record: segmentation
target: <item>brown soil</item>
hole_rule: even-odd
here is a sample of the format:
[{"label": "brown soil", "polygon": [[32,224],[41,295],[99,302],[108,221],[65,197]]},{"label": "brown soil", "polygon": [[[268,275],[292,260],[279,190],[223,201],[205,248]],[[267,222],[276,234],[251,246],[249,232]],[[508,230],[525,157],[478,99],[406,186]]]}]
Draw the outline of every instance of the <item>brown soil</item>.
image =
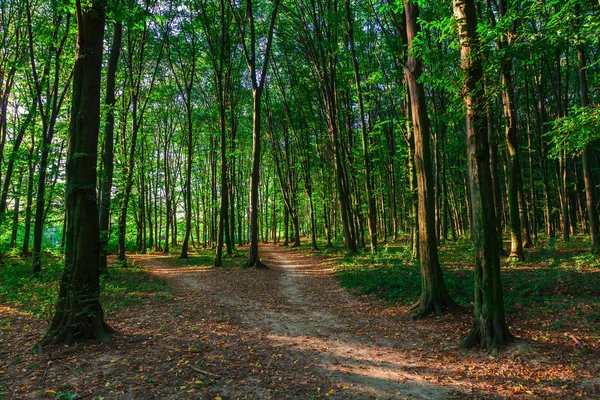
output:
[{"label": "brown soil", "polygon": [[161,399],[165,398],[240,399],[299,399],[322,398],[378,399],[397,398],[436,399],[473,398],[600,398],[599,364],[594,354],[578,355],[576,347],[550,348],[536,342],[522,341],[498,355],[457,350],[457,344],[469,327],[471,315],[467,312],[413,322],[406,308],[367,298],[354,296],[341,289],[324,257],[302,254],[294,250],[271,245],[261,247],[261,255],[269,270],[183,266],[170,258],[157,255],[137,256],[130,258],[172,283],[174,301],[158,301],[149,295],[144,305],[121,310],[108,320],[119,332],[109,346],[93,344],[73,347],[52,346],[41,357],[28,352],[46,326],[11,307],[0,307],[0,316],[14,321],[4,339],[0,339],[0,386],[6,398],[53,398],[59,393],[78,393],[79,398]]}]

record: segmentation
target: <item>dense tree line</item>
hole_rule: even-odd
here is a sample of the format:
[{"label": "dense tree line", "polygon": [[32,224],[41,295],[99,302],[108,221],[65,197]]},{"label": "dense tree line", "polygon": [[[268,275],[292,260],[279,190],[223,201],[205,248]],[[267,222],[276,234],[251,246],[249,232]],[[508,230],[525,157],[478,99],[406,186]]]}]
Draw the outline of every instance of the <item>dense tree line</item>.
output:
[{"label": "dense tree line", "polygon": [[[214,247],[216,268],[241,245],[249,244],[247,266],[262,267],[258,243],[271,241],[300,246],[302,236],[309,237],[313,250],[342,240],[349,252],[377,251],[388,241],[407,238],[422,271],[422,294],[414,313],[419,318],[456,307],[445,286],[437,247],[467,234],[473,239],[475,255],[475,326],[463,345],[499,346],[513,339],[504,322],[499,257],[525,258],[524,248],[586,234],[593,252],[600,251],[598,185],[600,173],[598,153],[600,80],[600,3],[588,0],[557,1],[457,0],[453,2],[345,0],[245,0],[96,0],[89,2],[14,0],[0,3],[0,215],[2,251],[31,256],[33,275],[42,270],[44,249],[58,246],[65,252],[65,273],[55,320],[44,342],[69,342],[79,337],[107,338],[97,291],[98,271],[107,272],[106,254],[116,252],[119,262],[127,262],[127,251],[176,251],[185,259],[195,247]],[[74,331],[70,328],[83,306],[95,315],[79,325],[93,327]]]}]

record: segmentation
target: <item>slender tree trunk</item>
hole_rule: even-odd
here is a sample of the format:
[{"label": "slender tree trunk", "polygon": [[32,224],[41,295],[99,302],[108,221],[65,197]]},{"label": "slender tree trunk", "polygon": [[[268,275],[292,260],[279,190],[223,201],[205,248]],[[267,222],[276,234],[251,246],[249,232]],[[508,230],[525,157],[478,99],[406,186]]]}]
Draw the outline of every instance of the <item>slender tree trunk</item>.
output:
[{"label": "slender tree trunk", "polygon": [[[511,248],[509,257],[524,260],[521,217],[519,209],[519,190],[522,178],[519,149],[517,134],[516,106],[514,99],[513,74],[513,67],[512,62],[509,57],[505,55],[501,60],[502,90],[502,100],[506,126],[505,133],[508,157],[507,170],[508,186],[507,190],[508,198],[508,205],[510,218],[509,223],[509,227],[511,235]],[[508,6],[506,0],[500,0],[499,9],[500,19],[505,20]],[[509,39],[501,38],[497,42],[497,46],[500,51],[504,50],[509,47]],[[487,0],[488,10],[492,25],[496,26],[496,18],[491,9],[490,1]]]},{"label": "slender tree trunk", "polygon": [[[256,62],[256,41],[254,21],[254,17],[251,0],[246,0],[246,19],[250,29],[250,48],[246,47],[245,37],[241,32],[241,40],[244,44],[243,48],[249,71],[252,85],[253,101],[252,149],[252,163],[250,181],[250,188],[249,211],[250,216],[249,229],[250,242],[249,245],[248,258],[244,267],[265,268],[266,266],[259,260],[258,247],[258,215],[259,209],[258,196],[260,173],[261,143],[261,98],[265,83],[269,61],[275,23],[280,0],[274,0],[273,9],[270,18],[270,23],[264,53],[263,65],[259,75],[257,75]],[[236,20],[237,24],[242,24],[241,16],[237,15]]]},{"label": "slender tree trunk", "polygon": [[32,263],[33,273],[36,275],[40,273],[42,264],[42,246],[44,219],[44,212],[46,203],[45,196],[46,177],[50,143],[45,137],[42,142],[42,151],[38,173],[37,191],[35,203],[35,211],[33,237],[33,244]]},{"label": "slender tree trunk", "polygon": [[363,92],[361,82],[358,59],[356,53],[354,41],[354,32],[352,11],[350,0],[345,0],[346,4],[348,35],[352,59],[355,86],[358,99],[358,104],[360,117],[361,137],[364,166],[365,193],[367,198],[368,211],[367,215],[369,234],[371,245],[371,253],[377,252],[377,216],[375,198],[373,194],[373,184],[371,176],[371,162],[370,157],[369,134],[365,118],[365,109],[363,99]]},{"label": "slender tree trunk", "polygon": [[[36,112],[37,104],[37,100],[33,100],[29,114],[25,121],[20,126],[16,136],[14,139],[13,146],[6,169],[6,173],[2,185],[2,192],[0,198],[0,222],[6,210],[8,195],[16,160],[18,160],[18,153],[26,132],[34,121],[34,116]],[[0,158],[0,167],[2,164],[2,158]],[[1,117],[4,119],[7,117],[3,116]]]},{"label": "slender tree trunk", "polygon": [[100,254],[99,267],[101,273],[107,273],[107,260],[106,247],[110,237],[110,213],[111,195],[114,166],[114,131],[115,79],[122,40],[122,23],[117,21],[114,27],[113,40],[109,57],[107,73],[105,102],[107,110],[104,131],[104,142],[102,154],[102,159],[103,173],[101,179],[100,194],[101,200],[99,214],[100,244]]},{"label": "slender tree trunk", "polygon": [[117,258],[120,263],[126,262],[126,242],[127,220],[127,213],[134,181],[135,153],[137,141],[138,127],[135,116],[134,118],[129,155],[129,159],[123,173],[125,177],[121,197],[120,211],[118,223],[118,245]]},{"label": "slender tree trunk", "polygon": [[186,259],[189,257],[188,253],[190,236],[192,228],[191,224],[192,220],[192,196],[191,183],[193,160],[193,149],[194,145],[193,134],[193,125],[191,103],[191,84],[188,90],[187,97],[188,104],[187,107],[187,149],[186,172],[184,187],[185,199],[185,232],[179,259]]},{"label": "slender tree trunk", "polygon": [[248,259],[245,265],[246,267],[265,268],[266,266],[260,261],[258,251],[258,214],[259,212],[258,195],[260,172],[260,150],[261,144],[260,133],[261,125],[260,121],[261,115],[261,100],[262,88],[257,88],[253,90],[253,107],[252,152],[252,164],[250,180],[250,192],[249,211],[250,215],[249,230],[250,238]]},{"label": "slender tree trunk", "polygon": [[31,148],[28,157],[28,174],[27,195],[27,199],[25,211],[25,224],[22,249],[20,254],[24,257],[28,257],[30,254],[29,247],[30,235],[31,231],[32,209],[33,198],[35,166],[33,162],[33,155],[35,151],[35,134],[32,133]]},{"label": "slender tree trunk", "polygon": [[[595,183],[592,168],[592,150],[593,142],[585,145],[582,154],[582,163],[586,197],[586,204],[588,215],[589,228],[591,240],[591,251],[594,253],[600,253],[600,231],[598,209],[598,203]],[[588,86],[586,72],[586,62],[583,44],[578,44],[577,48],[578,64],[578,73],[580,90],[581,104],[583,107],[587,107],[589,103],[588,94]]]},{"label": "slender tree trunk", "polygon": [[18,174],[18,180],[14,195],[14,207],[13,212],[12,227],[10,243],[10,248],[12,249],[16,248],[16,244],[18,229],[19,220],[20,204],[23,176],[24,169],[21,167]]},{"label": "slender tree trunk", "polygon": [[[223,96],[222,82],[218,83],[220,111],[220,141],[221,153],[220,157],[221,165],[221,193],[218,231],[216,255],[214,265],[216,267],[222,266],[222,255],[224,236],[227,236],[228,249],[231,253],[231,248],[229,234],[229,209],[228,184],[227,180],[228,174],[227,164],[226,121],[226,116],[225,103]],[[220,76],[216,79],[220,80]]]}]

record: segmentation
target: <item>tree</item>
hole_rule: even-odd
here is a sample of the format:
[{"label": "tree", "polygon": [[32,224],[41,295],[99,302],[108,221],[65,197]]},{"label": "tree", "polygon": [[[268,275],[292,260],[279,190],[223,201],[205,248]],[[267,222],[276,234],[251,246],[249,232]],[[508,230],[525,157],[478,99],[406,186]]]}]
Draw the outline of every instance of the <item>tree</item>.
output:
[{"label": "tree", "polygon": [[[161,43],[154,57],[148,57],[150,33],[148,18],[150,6],[146,1],[144,9],[138,3],[133,3],[126,33],[125,68],[127,85],[125,89],[128,93],[126,106],[124,112],[125,116],[121,122],[125,127],[128,113],[131,113],[131,134],[128,152],[126,151],[127,141],[123,140],[123,153],[128,153],[121,174],[122,181],[119,190],[119,195],[118,245],[117,257],[120,262],[126,262],[126,249],[127,213],[133,186],[136,161],[136,152],[139,132],[142,127],[144,119],[156,78],[157,73],[162,57],[163,47]],[[150,67],[147,63],[155,64],[150,77],[146,76]]]},{"label": "tree", "polygon": [[[107,108],[105,125],[104,130],[104,139],[102,151],[102,172],[100,190],[100,203],[99,218],[100,240],[100,271],[103,273],[107,272],[107,261],[106,246],[108,242],[110,234],[109,230],[110,220],[111,191],[112,189],[114,165],[114,138],[115,112],[114,108],[116,103],[115,94],[115,80],[121,48],[122,34],[122,22],[119,20],[115,22],[113,30],[113,38],[108,63],[106,83],[106,91],[105,104]],[[115,4],[118,4],[118,0],[115,0]]]},{"label": "tree", "polygon": [[[586,206],[588,215],[591,240],[591,250],[595,253],[600,253],[600,224],[598,212],[598,201],[592,168],[592,152],[593,142],[587,142],[584,147],[582,153],[582,162],[586,199]],[[578,63],[578,75],[581,103],[582,108],[589,106],[589,91],[587,79],[587,71],[586,58],[584,44],[578,40],[576,44]],[[576,17],[581,20],[581,11],[579,5],[576,5]]]},{"label": "tree", "polygon": [[433,312],[440,316],[446,310],[456,307],[455,303],[450,296],[445,284],[438,257],[435,227],[435,211],[430,147],[430,132],[429,119],[427,114],[423,84],[418,81],[421,75],[421,61],[415,53],[415,40],[419,32],[418,21],[418,6],[412,1],[404,1],[408,47],[408,56],[404,70],[406,82],[409,90],[415,148],[414,159],[417,179],[418,203],[419,260],[421,269],[422,291],[420,299],[414,307],[416,311],[415,318],[422,318]]},{"label": "tree", "polygon": [[[508,50],[513,32],[503,32],[500,39],[496,40],[501,59],[500,63],[502,79],[502,102],[506,125],[505,130],[508,158],[508,202],[510,218],[511,246],[510,256],[520,260],[524,259],[521,217],[519,211],[519,191],[522,185],[522,176],[518,138],[516,107],[514,98],[513,65],[510,54]],[[500,0],[498,12],[503,25],[507,25],[508,4],[506,0]],[[488,14],[492,25],[496,27],[496,18],[490,0],[486,0],[488,9]],[[525,203],[520,205],[525,208]]]},{"label": "tree", "polygon": [[494,203],[490,194],[493,190],[490,167],[486,109],[483,85],[483,72],[480,41],[477,32],[477,20],[474,0],[454,0],[454,11],[458,24],[461,47],[461,65],[464,72],[464,79],[462,92],[466,110],[466,119],[472,222],[471,226],[475,258],[474,279],[474,324],[469,333],[461,343],[461,347],[470,347],[478,344],[483,348],[495,348],[511,342],[515,339],[506,327],[500,267],[498,241],[496,236]]},{"label": "tree", "polygon": [[62,343],[69,344],[82,339],[95,339],[106,344],[109,340],[108,334],[111,330],[104,321],[100,299],[99,260],[99,224],[96,194],[96,172],[100,114],[101,74],[106,0],[93,0],[88,3],[82,4],[81,0],[76,0],[76,16],[78,29],[76,54],[74,67],[67,165],[66,229],[65,236],[65,261],[55,313],[51,325],[42,340],[36,344],[35,349],[41,351],[45,345]]},{"label": "tree", "polygon": [[[53,139],[56,132],[56,127],[69,86],[71,75],[66,79],[65,69],[69,69],[70,65],[64,58],[63,54],[70,44],[68,40],[70,34],[71,14],[65,12],[59,7],[57,2],[49,2],[50,10],[42,10],[38,18],[52,18],[51,31],[42,33],[49,36],[43,39],[50,43],[49,48],[35,46],[42,41],[33,35],[34,17],[33,13],[35,9],[29,0],[26,5],[30,65],[35,96],[38,102],[39,113],[42,124],[42,131],[41,154],[38,171],[38,177],[35,210],[34,235],[32,265],[33,273],[37,274],[41,271],[42,261],[41,255],[43,230],[46,213],[46,182],[50,151]],[[38,72],[38,65],[42,68]]]},{"label": "tree", "polygon": [[19,128],[14,143],[9,159],[5,176],[1,175],[8,135],[8,116],[9,102],[16,82],[16,75],[23,63],[23,41],[24,33],[21,25],[24,19],[24,7],[20,2],[14,1],[0,6],[0,25],[2,32],[0,36],[0,180],[2,191],[0,195],[0,224],[4,221],[9,190],[16,157],[26,131],[33,120],[38,100],[33,100],[27,116]]},{"label": "tree", "polygon": [[193,95],[196,81],[197,67],[199,60],[198,35],[194,20],[198,18],[195,5],[191,4],[181,8],[190,15],[174,15],[173,21],[179,24],[174,27],[180,33],[176,36],[172,35],[172,29],[168,29],[169,34],[165,36],[165,40],[168,44],[167,53],[173,77],[184,105],[186,114],[185,119],[186,165],[184,187],[185,219],[185,232],[180,255],[180,259],[188,259],[190,237],[192,230],[192,173],[194,158],[194,142],[193,115],[195,100]]},{"label": "tree", "polygon": [[[212,15],[209,11],[215,6],[206,1],[201,3],[202,9],[200,16],[208,47],[216,89],[216,95],[219,111],[220,160],[221,164],[220,183],[221,188],[220,199],[219,222],[214,266],[218,267],[222,266],[222,255],[224,240],[229,255],[233,254],[230,221],[233,221],[233,213],[229,213],[230,194],[228,180],[227,139],[227,102],[229,94],[228,89],[231,84],[232,57],[234,57],[230,35],[230,30],[232,19],[231,9],[223,0],[219,0],[218,7]],[[212,30],[213,21],[208,20],[215,14],[219,14],[219,24]]]},{"label": "tree", "polygon": [[274,0],[270,18],[269,28],[264,46],[262,67],[259,72],[257,65],[257,38],[252,0],[246,0],[243,18],[236,4],[232,4],[244,55],[250,76],[253,102],[252,147],[252,162],[250,178],[250,187],[249,210],[250,215],[249,232],[250,239],[248,260],[245,264],[246,267],[265,268],[264,264],[260,261],[258,251],[258,217],[259,209],[258,196],[260,172],[261,142],[261,99],[266,79],[276,19],[280,0]]},{"label": "tree", "polygon": [[347,32],[351,53],[355,84],[360,118],[361,139],[363,155],[365,190],[367,199],[368,211],[367,219],[372,253],[377,252],[377,214],[373,192],[373,184],[371,175],[372,165],[371,167],[370,146],[369,134],[366,121],[365,110],[359,64],[355,48],[354,29],[354,22],[353,13],[350,0],[346,0],[347,26]]}]

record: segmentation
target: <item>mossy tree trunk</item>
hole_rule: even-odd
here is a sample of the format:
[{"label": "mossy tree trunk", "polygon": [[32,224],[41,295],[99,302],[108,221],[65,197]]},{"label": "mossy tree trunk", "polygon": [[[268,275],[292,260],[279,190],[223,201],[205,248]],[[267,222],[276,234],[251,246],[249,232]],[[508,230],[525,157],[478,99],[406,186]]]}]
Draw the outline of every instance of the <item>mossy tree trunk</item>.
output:
[{"label": "mossy tree trunk", "polygon": [[107,334],[110,330],[103,320],[103,311],[100,303],[99,266],[99,230],[98,207],[96,195],[96,173],[100,111],[100,88],[106,0],[94,0],[83,6],[80,0],[76,1],[76,12],[78,29],[77,46],[74,69],[71,117],[69,128],[69,139],[66,182],[66,207],[65,262],[55,314],[51,325],[44,337],[35,347],[40,351],[45,345],[62,343],[71,344],[77,340],[95,339],[101,342],[108,342],[109,338]]}]

